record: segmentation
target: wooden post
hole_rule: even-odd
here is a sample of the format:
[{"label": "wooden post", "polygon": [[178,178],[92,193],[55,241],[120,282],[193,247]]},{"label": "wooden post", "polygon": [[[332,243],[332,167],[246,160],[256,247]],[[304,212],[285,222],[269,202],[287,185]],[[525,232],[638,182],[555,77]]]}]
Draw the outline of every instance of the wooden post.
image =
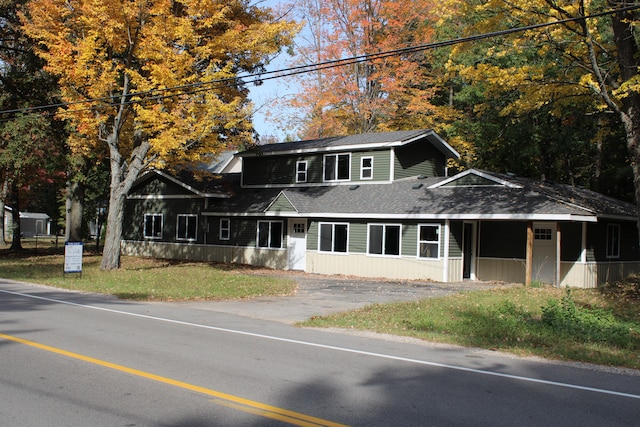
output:
[{"label": "wooden post", "polygon": [[525,285],[530,286],[532,281],[533,261],[533,244],[534,240],[533,223],[532,221],[529,221],[527,225],[527,231],[526,254],[526,266],[525,264],[526,272]]},{"label": "wooden post", "polygon": [[555,286],[560,288],[561,278],[561,228],[560,223],[556,223],[556,271],[555,282],[556,280]]}]

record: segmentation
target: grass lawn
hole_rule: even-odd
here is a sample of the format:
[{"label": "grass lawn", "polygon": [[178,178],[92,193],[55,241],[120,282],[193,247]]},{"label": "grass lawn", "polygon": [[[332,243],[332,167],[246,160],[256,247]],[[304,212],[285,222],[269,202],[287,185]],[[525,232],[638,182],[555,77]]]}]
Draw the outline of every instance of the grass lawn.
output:
[{"label": "grass lawn", "polygon": [[122,267],[115,271],[103,271],[99,269],[101,259],[99,255],[88,253],[83,254],[82,274],[63,274],[64,257],[61,250],[41,249],[36,253],[30,250],[19,254],[14,254],[4,249],[0,249],[0,277],[9,279],[49,285],[62,288],[113,295],[121,299],[170,301],[189,300],[214,300],[250,298],[271,295],[290,295],[297,285],[293,281],[268,275],[251,274],[251,269],[234,268],[219,264],[180,262],[129,257],[122,257]]},{"label": "grass lawn", "polygon": [[316,317],[300,324],[309,327],[331,327],[346,328],[413,337],[425,340],[506,351],[520,355],[536,355],[548,358],[582,361],[599,364],[640,369],[640,302],[637,279],[601,290],[558,289],[550,287],[527,287],[521,286],[485,291],[466,292],[443,298],[435,298],[412,302],[374,305],[350,312],[324,317]]}]

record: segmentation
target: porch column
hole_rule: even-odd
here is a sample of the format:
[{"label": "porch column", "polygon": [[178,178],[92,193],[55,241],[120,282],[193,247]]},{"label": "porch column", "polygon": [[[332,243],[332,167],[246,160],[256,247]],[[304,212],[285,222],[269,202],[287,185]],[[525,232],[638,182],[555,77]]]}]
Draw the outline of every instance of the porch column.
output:
[{"label": "porch column", "polygon": [[532,266],[533,258],[533,245],[534,237],[533,226],[533,222],[529,221],[527,225],[527,230],[526,253],[526,260],[525,271],[526,269],[525,285],[527,286],[531,285],[532,279],[533,264]]},{"label": "porch column", "polygon": [[556,280],[555,286],[560,288],[561,278],[561,227],[560,223],[556,223],[556,273],[555,282]]}]

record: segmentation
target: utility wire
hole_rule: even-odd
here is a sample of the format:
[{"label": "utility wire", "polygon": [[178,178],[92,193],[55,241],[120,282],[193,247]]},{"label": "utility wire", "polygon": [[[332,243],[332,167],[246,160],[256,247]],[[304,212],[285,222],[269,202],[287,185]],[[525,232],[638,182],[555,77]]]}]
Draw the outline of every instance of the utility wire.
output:
[{"label": "utility wire", "polygon": [[[218,79],[207,82],[200,82],[141,92],[135,92],[125,95],[129,100],[124,104],[130,104],[153,101],[204,92],[220,88],[235,86],[240,82],[258,85],[267,80],[293,76],[303,74],[396,56],[430,50],[497,37],[559,25],[640,9],[640,4],[628,6],[583,16],[569,18],[475,35],[405,47],[376,53],[366,54],[350,57],[291,67],[283,69],[243,74],[229,78]],[[49,110],[76,105],[103,102],[115,105],[122,105],[119,101],[121,94],[116,96],[80,100],[12,110],[0,110],[0,114],[9,114],[26,113],[43,110]],[[84,109],[71,110],[75,112],[93,109],[88,107]]]}]

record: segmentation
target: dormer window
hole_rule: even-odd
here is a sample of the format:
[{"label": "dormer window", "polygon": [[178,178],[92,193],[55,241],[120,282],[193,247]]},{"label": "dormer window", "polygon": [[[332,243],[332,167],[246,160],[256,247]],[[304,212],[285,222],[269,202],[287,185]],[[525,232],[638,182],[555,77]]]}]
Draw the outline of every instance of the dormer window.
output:
[{"label": "dormer window", "polygon": [[373,157],[363,157],[362,159],[361,157],[361,162],[360,177],[362,180],[373,179]]},{"label": "dormer window", "polygon": [[307,161],[298,161],[296,164],[296,183],[302,183],[307,182]]},{"label": "dormer window", "polygon": [[346,181],[350,180],[350,154],[329,154],[324,156],[324,181]]}]

